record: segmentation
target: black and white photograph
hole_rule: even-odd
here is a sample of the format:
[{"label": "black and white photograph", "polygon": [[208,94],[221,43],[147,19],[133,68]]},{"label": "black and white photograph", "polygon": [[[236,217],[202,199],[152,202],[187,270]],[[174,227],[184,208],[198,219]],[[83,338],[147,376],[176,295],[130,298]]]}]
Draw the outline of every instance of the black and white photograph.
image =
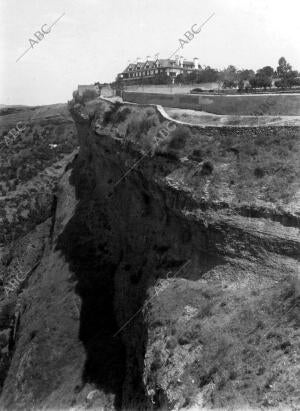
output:
[{"label": "black and white photograph", "polygon": [[0,0],[0,411],[300,411],[300,0],[22,0]]}]

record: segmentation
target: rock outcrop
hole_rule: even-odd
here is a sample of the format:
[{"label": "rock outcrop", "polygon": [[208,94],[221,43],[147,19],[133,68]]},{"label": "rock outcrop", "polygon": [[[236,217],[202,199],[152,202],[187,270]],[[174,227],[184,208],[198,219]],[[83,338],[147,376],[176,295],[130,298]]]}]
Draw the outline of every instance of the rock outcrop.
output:
[{"label": "rock outcrop", "polygon": [[[298,184],[299,166],[295,160],[299,147],[299,129],[295,127],[264,130],[172,128],[154,107],[110,104],[104,101],[71,108],[80,143],[79,153],[67,169],[58,186],[56,207],[39,264],[30,275],[27,285],[18,296],[19,317],[8,371],[4,384],[1,401],[5,409],[118,409],[125,410],[226,408],[299,406],[300,339],[299,284],[299,223]],[[283,140],[284,162],[290,168],[281,170],[280,136]],[[276,178],[287,183],[281,191],[272,185]],[[263,167],[260,161],[268,150],[274,157],[267,158]]]}]

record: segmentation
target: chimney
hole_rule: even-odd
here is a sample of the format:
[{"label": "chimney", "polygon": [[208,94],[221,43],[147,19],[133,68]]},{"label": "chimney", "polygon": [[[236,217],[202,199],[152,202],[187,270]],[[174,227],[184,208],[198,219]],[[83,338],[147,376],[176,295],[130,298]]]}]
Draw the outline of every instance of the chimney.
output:
[{"label": "chimney", "polygon": [[180,63],[180,59],[179,55],[175,55],[176,66],[177,65],[181,64]]},{"label": "chimney", "polygon": [[182,55],[181,57],[180,55],[180,66],[183,67],[183,60],[184,60]]},{"label": "chimney", "polygon": [[194,64],[194,69],[198,69],[198,59],[196,56],[193,60]]}]

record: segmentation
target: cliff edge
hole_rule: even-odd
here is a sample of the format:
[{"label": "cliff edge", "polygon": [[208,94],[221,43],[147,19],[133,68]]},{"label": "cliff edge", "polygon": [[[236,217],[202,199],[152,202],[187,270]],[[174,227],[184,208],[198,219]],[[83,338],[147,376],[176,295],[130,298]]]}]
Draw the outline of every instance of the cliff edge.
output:
[{"label": "cliff edge", "polygon": [[185,126],[169,120],[154,106],[111,103],[103,100],[91,102],[83,106],[70,103],[70,110],[76,125],[80,146],[79,153],[68,166],[59,184],[53,218],[47,227],[39,265],[29,276],[27,285],[17,297],[18,314],[8,371],[4,384],[1,399],[4,409],[39,409],[174,410],[227,409],[295,409],[300,406],[299,377],[300,340],[299,219],[299,127],[225,128]]}]

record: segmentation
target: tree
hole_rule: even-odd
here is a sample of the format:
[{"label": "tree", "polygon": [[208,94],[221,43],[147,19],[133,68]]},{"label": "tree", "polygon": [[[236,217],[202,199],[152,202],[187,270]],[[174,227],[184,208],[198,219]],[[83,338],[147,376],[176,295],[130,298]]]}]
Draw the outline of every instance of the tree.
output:
[{"label": "tree", "polygon": [[278,62],[277,73],[277,74],[281,81],[280,86],[281,87],[293,87],[291,86],[294,85],[298,72],[294,70],[292,70],[292,66],[288,63],[284,57],[281,57]]},{"label": "tree", "polygon": [[292,69],[291,65],[287,63],[286,59],[283,57],[281,57],[278,62],[277,73],[278,77],[282,78],[282,79],[286,78],[288,74],[291,70]]},{"label": "tree", "polygon": [[298,72],[294,70],[291,70],[288,74],[286,79],[288,87],[290,87],[290,88],[295,85],[298,85],[299,83],[298,79],[297,78]]},{"label": "tree", "polygon": [[280,79],[279,79],[274,82],[276,83],[274,83],[277,88],[284,88],[284,82]]},{"label": "tree", "polygon": [[265,89],[272,86],[272,81],[274,73],[274,69],[270,66],[265,66],[264,68],[258,69],[255,75],[255,82],[256,87],[262,87]]},{"label": "tree", "polygon": [[238,91],[241,92],[244,90],[244,80],[242,79],[240,79],[238,83]]},{"label": "tree", "polygon": [[250,81],[249,82],[252,88],[263,88],[265,89],[272,86],[272,79],[269,77],[265,76],[260,73],[257,73],[254,78],[250,79]]},{"label": "tree", "polygon": [[182,73],[178,75],[175,77],[175,83],[178,84],[184,84],[185,82],[185,78],[183,74]]},{"label": "tree", "polygon": [[223,82],[223,88],[231,88],[236,87],[237,83],[235,81],[231,80],[226,80],[226,78]]},{"label": "tree", "polygon": [[299,88],[300,84],[300,78],[298,75],[297,78],[294,78],[293,83],[294,86],[298,86]]},{"label": "tree", "polygon": [[258,70],[257,73],[258,73],[262,76],[264,76],[272,78],[274,75],[274,69],[270,66],[267,66],[263,67],[264,68]]},{"label": "tree", "polygon": [[254,77],[250,78],[249,82],[252,88],[263,88],[266,90],[267,87],[271,87],[274,74],[274,69],[270,66],[265,66],[264,68],[258,69]]},{"label": "tree", "polygon": [[188,81],[189,83],[193,83],[197,81],[198,79],[198,73],[195,71],[192,72],[187,75]]},{"label": "tree", "polygon": [[217,81],[218,77],[218,71],[214,69],[209,66],[206,66],[205,69],[200,71],[197,77],[197,83],[213,82]]},{"label": "tree", "polygon": [[229,65],[227,68],[222,70],[219,74],[219,78],[223,81],[234,82],[238,81],[238,73],[236,67],[232,65]]},{"label": "tree", "polygon": [[237,73],[238,79],[239,81],[244,80],[244,81],[248,80],[248,81],[255,76],[255,74],[253,70],[249,69],[244,69],[246,70],[239,70]]}]

